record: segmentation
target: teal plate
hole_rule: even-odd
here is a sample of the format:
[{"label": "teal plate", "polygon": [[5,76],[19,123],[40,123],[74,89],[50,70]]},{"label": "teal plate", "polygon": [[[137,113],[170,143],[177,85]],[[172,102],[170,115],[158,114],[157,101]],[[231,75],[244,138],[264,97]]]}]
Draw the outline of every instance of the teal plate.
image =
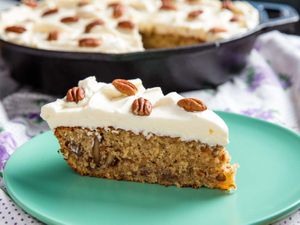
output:
[{"label": "teal plate", "polygon": [[262,121],[234,114],[220,112],[219,114],[229,126],[231,142],[228,147],[233,161],[241,164],[238,170],[237,179],[238,190],[232,193],[203,188],[199,189],[168,187],[130,182],[108,180],[81,176],[71,170],[58,152],[59,146],[52,132],[47,132],[34,138],[17,150],[7,162],[4,173],[4,179],[10,196],[25,210],[42,221],[49,224],[58,224],[87,225],[91,224],[106,225],[141,225],[158,225],[162,224],[183,225],[197,225],[201,224],[210,225],[232,225],[268,223],[288,214],[300,207],[300,136],[284,128]]}]

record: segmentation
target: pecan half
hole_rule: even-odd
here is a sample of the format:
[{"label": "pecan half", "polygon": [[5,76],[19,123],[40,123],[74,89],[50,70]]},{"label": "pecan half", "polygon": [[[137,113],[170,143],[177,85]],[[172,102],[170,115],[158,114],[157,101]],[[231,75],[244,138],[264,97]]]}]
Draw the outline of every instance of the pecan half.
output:
[{"label": "pecan half", "polygon": [[79,21],[79,17],[75,16],[71,16],[69,17],[65,17],[60,20],[62,23],[75,23]]},{"label": "pecan half", "polygon": [[226,0],[222,2],[222,7],[223,9],[227,9],[231,11],[236,14],[243,14],[243,12],[238,8],[237,8],[231,0]]},{"label": "pecan half", "polygon": [[117,7],[115,6],[122,4],[118,2],[111,2],[113,3],[109,3],[108,6],[109,7]]},{"label": "pecan half", "polygon": [[160,8],[160,10],[171,10],[169,11],[173,10],[177,10],[177,7],[173,4],[169,3],[171,4],[162,4]]},{"label": "pecan half", "polygon": [[163,5],[172,4],[174,3],[174,0],[161,0],[161,4]]},{"label": "pecan half", "polygon": [[117,28],[127,29],[131,30],[134,29],[135,25],[133,22],[129,21],[120,21],[117,26],[119,27]]},{"label": "pecan half", "polygon": [[222,8],[225,9],[231,10],[234,6],[233,2],[230,0],[224,0],[222,3]]},{"label": "pecan half", "polygon": [[85,33],[89,33],[95,26],[99,26],[104,25],[104,21],[100,19],[96,19],[98,20],[95,20],[90,23],[86,25],[85,29]]},{"label": "pecan half", "polygon": [[152,110],[152,105],[150,101],[141,97],[133,101],[131,108],[132,113],[139,116],[149,116],[151,114]]},{"label": "pecan half", "polygon": [[191,4],[195,4],[200,2],[202,0],[186,0],[187,3]]},{"label": "pecan half", "polygon": [[22,3],[27,6],[32,8],[36,8],[38,5],[37,1],[33,0],[22,0]]},{"label": "pecan half", "polygon": [[161,5],[160,10],[177,10],[177,8],[173,1],[174,0],[161,0]]},{"label": "pecan half", "polygon": [[193,10],[195,11],[191,11],[188,15],[188,18],[191,19],[196,19],[199,15],[203,13],[203,10]]},{"label": "pecan half", "polygon": [[111,3],[107,6],[110,7],[112,7],[113,11],[113,16],[114,18],[118,18],[124,15],[125,11],[125,6],[123,4],[119,3],[115,2],[117,3]]},{"label": "pecan half", "polygon": [[11,32],[20,34],[25,32],[26,30],[26,28],[22,26],[19,26],[15,25],[13,26],[9,26],[5,28],[6,33],[7,32]]},{"label": "pecan half", "polygon": [[209,31],[209,32],[214,33],[218,33],[227,32],[227,29],[222,27],[214,27],[215,28],[211,28]]},{"label": "pecan half", "polygon": [[218,175],[217,174],[216,180],[220,181],[221,182],[227,181],[226,180],[226,176],[222,173]]},{"label": "pecan half", "polygon": [[99,39],[93,38],[83,38],[78,40],[80,41],[78,42],[80,47],[96,47],[101,45],[102,43],[103,42]]},{"label": "pecan half", "polygon": [[58,40],[59,32],[57,31],[53,31],[49,32],[47,39],[49,41],[53,41]]},{"label": "pecan half", "polygon": [[241,18],[239,15],[233,15],[231,19],[230,18],[230,22],[239,22]]},{"label": "pecan half", "polygon": [[80,101],[84,99],[85,95],[85,93],[83,89],[79,87],[74,87],[70,89],[69,89],[66,96],[66,101],[69,102],[74,102],[78,103]]},{"label": "pecan half", "polygon": [[86,5],[90,4],[90,0],[80,0],[82,1],[78,2],[77,6],[80,7],[86,6]]},{"label": "pecan half", "polygon": [[58,11],[58,8],[51,8],[53,9],[49,9],[45,11],[44,12],[42,15],[42,17],[50,15],[57,13],[58,13],[59,9]]},{"label": "pecan half", "polygon": [[130,82],[126,80],[122,79],[115,79],[112,83],[113,86],[119,91],[124,94],[128,96],[131,96],[136,94],[138,90],[136,86]]},{"label": "pecan half", "polygon": [[183,98],[177,102],[177,105],[184,109],[186,111],[191,112],[200,111],[204,111],[208,108],[207,107],[201,100],[193,98]]}]

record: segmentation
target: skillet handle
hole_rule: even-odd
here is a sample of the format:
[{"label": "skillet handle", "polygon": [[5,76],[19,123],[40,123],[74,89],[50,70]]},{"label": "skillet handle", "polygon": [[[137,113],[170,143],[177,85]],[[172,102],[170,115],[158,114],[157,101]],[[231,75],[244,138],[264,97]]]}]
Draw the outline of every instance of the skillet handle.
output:
[{"label": "skillet handle", "polygon": [[261,22],[261,26],[264,31],[269,30],[281,29],[292,28],[295,23],[299,21],[299,15],[295,8],[292,7],[286,4],[277,3],[259,2],[252,2],[257,9],[261,12],[260,15],[262,15]]}]

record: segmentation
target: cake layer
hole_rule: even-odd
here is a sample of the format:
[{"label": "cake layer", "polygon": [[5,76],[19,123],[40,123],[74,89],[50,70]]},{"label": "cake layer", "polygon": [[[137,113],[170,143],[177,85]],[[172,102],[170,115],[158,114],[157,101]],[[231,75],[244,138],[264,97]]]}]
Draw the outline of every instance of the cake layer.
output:
[{"label": "cake layer", "polygon": [[220,146],[211,147],[207,144],[195,141],[182,142],[179,138],[175,138],[153,135],[146,137],[142,134],[138,134],[120,129],[108,128],[98,128],[93,130],[76,127],[56,127],[55,134],[59,141],[61,147],[61,151],[69,165],[76,171],[82,175],[87,175],[111,179],[133,181],[151,183],[156,183],[164,185],[175,185],[179,187],[192,187],[197,188],[203,186],[211,188],[217,188],[226,190],[235,189],[235,183],[234,179],[237,165],[230,165],[230,158],[228,153],[224,147]]},{"label": "cake layer", "polygon": [[159,48],[172,48],[180,46],[192,45],[197,44],[205,42],[204,41],[198,38],[192,37],[187,37],[178,35],[166,34],[162,35],[155,33],[142,33],[142,36],[143,44],[146,49]]},{"label": "cake layer", "polygon": [[[228,128],[225,123],[219,116],[209,109],[202,111],[188,112],[177,105],[178,101],[184,98],[175,92],[165,95],[163,94],[160,87],[145,89],[142,84],[141,80],[138,79],[129,81],[137,87],[137,94],[130,96],[126,96],[113,85],[104,83],[98,83],[93,76],[79,82],[78,87],[84,91],[85,95],[83,99],[77,102],[70,102],[65,99],[59,99],[42,107],[41,116],[49,124],[50,128],[54,129],[61,126],[68,127],[82,127],[91,129],[95,129],[99,127],[110,127],[131,131],[137,134],[142,133],[146,136],[154,134],[160,136],[166,136],[178,138],[183,141],[200,141],[212,146],[218,145],[225,146],[228,142]],[[141,97],[148,100],[152,106],[151,114],[146,116],[138,116],[132,113],[132,105],[134,101]]]}]

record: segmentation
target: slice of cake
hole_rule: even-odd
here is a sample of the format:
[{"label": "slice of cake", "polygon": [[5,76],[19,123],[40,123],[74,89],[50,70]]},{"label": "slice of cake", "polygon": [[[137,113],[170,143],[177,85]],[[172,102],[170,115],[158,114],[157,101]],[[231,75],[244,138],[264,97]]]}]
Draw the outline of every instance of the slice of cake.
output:
[{"label": "slice of cake", "polygon": [[79,82],[79,86],[68,90],[66,97],[55,101],[42,107],[41,115],[53,130],[60,143],[61,151],[68,164],[79,174],[111,179],[153,183],[165,185],[175,185],[179,187],[192,187],[197,188],[203,186],[228,190],[237,188],[234,181],[237,165],[230,165],[230,157],[225,147],[228,142],[228,128],[222,119],[212,111],[208,109],[202,101],[194,98],[184,98],[175,92],[164,95],[159,87],[145,89],[140,79],[130,80],[117,79],[110,84],[98,83],[93,76]]}]

